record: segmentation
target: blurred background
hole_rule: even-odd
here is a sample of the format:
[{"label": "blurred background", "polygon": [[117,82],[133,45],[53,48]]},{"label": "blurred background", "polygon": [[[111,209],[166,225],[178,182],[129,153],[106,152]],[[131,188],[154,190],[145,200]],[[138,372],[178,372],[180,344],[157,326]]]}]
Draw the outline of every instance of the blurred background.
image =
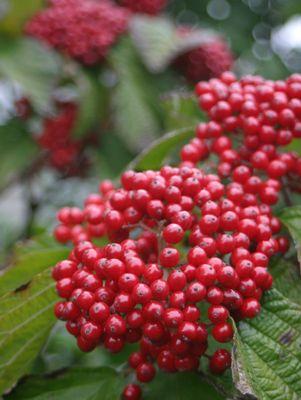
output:
[{"label": "blurred background", "polygon": [[[176,128],[192,126],[202,118],[193,95],[193,84],[199,80],[213,78],[225,70],[231,69],[239,75],[258,74],[270,79],[281,79],[294,72],[301,71],[301,4],[299,0],[196,0],[159,2],[156,10],[145,1],[129,1],[113,2],[98,0],[0,0],[0,263],[4,265],[16,241],[52,231],[57,209],[64,205],[80,205],[87,193],[97,190],[97,184],[102,179],[114,179],[140,151],[163,134]],[[56,17],[62,9],[69,17],[61,20]],[[91,3],[103,4],[95,13]],[[97,54],[96,46],[102,46]],[[69,37],[63,29],[68,29]]]}]

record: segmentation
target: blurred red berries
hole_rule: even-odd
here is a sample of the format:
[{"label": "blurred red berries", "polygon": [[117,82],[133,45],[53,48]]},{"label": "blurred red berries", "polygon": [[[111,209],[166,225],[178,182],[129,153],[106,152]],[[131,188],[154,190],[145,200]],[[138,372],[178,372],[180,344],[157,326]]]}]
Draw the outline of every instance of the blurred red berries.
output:
[{"label": "blurred red berries", "polygon": [[207,80],[211,78],[218,77],[224,72],[229,70],[232,67],[234,59],[230,49],[226,42],[220,38],[216,38],[209,42],[203,44],[198,47],[188,51],[186,53],[182,54],[175,60],[174,65],[186,78],[189,82],[196,83],[202,80]]},{"label": "blurred red berries", "polygon": [[139,13],[143,13],[151,15],[156,15],[158,14],[167,6],[168,0],[120,0],[120,4],[128,8],[134,12]]},{"label": "blurred red berries", "polygon": [[129,13],[126,8],[122,8],[108,0],[97,1],[93,0],[52,0],[49,7],[37,13],[27,24],[25,28],[25,32],[30,35],[42,40],[51,46],[87,65],[92,65],[102,61],[106,56],[109,50],[118,39],[119,36],[124,33],[127,28]]}]

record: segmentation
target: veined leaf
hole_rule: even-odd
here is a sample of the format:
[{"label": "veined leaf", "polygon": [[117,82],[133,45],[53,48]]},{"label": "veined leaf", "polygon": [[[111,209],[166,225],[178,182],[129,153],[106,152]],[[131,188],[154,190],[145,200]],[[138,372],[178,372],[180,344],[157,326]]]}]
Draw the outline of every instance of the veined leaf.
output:
[{"label": "veined leaf", "polygon": [[[48,248],[37,244],[36,248],[25,251],[22,254],[16,255],[9,267],[0,276],[0,297],[9,292],[18,288],[23,285],[27,284],[36,275],[53,266],[59,261],[67,257],[69,252],[67,248],[57,245]],[[19,253],[21,252],[19,248]]]},{"label": "veined leaf", "polygon": [[35,40],[27,38],[21,38],[16,40],[2,41],[0,48],[0,72],[8,78],[20,85],[22,89],[33,105],[35,109],[41,112],[47,112],[50,108],[51,96],[52,90],[59,74],[60,66],[59,57],[54,51]]},{"label": "veined leaf", "polygon": [[57,296],[54,289],[55,284],[50,275],[50,270],[46,270],[35,278],[27,285],[0,298],[0,394],[12,387],[20,377],[29,371],[33,362],[46,339],[55,321],[52,309],[54,304],[57,300]]},{"label": "veined leaf", "polygon": [[26,380],[11,393],[7,398],[11,400],[31,399],[32,400],[46,400],[53,399],[72,400],[76,399],[85,400],[119,400],[123,385],[124,384],[121,376],[118,376],[114,369],[106,367],[101,367],[97,368],[73,368],[69,370],[56,373],[47,377],[31,377]]},{"label": "veined leaf", "polygon": [[174,147],[189,139],[195,134],[192,126],[187,128],[183,128],[169,133],[163,136],[159,139],[155,141],[145,150],[132,161],[127,168],[128,169],[142,170],[151,169],[158,169],[163,165],[164,160]]},{"label": "veined leaf", "polygon": [[[246,393],[253,393],[261,400],[296,400],[301,398],[301,339],[300,335],[301,327],[301,307],[284,296],[277,289],[273,289],[265,294],[260,315],[251,320],[240,322],[239,327],[236,331],[234,342],[235,346],[234,357],[234,362],[244,383],[243,387],[247,388]],[[240,390],[242,390],[241,379],[236,382]]]},{"label": "veined leaf", "polygon": [[180,54],[215,39],[216,35],[210,31],[206,30],[197,30],[189,32],[189,34],[181,35],[177,32],[177,27],[172,21],[163,17],[153,17],[138,15],[131,19],[130,28],[131,37],[145,64],[150,71],[156,73],[164,71],[174,58]]}]

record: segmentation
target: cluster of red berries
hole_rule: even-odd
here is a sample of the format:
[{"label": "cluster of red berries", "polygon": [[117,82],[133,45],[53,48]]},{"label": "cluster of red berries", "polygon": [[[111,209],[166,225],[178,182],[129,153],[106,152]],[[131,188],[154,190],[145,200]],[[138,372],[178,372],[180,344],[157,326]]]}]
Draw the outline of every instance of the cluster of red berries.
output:
[{"label": "cluster of red berries", "polygon": [[58,170],[69,175],[78,174],[81,170],[87,166],[87,160],[83,153],[84,144],[82,140],[77,140],[72,137],[72,131],[77,115],[77,106],[73,103],[65,103],[59,105],[59,111],[56,116],[44,119],[42,131],[37,138],[37,141],[41,148],[47,151],[47,159],[52,166]]},{"label": "cluster of red berries", "polygon": [[181,156],[182,160],[188,161],[193,165],[205,158],[210,154],[214,154],[220,159],[217,170],[220,177],[228,177],[238,165],[242,164],[249,167],[254,172],[266,175],[270,178],[280,180],[285,177],[291,178],[301,176],[301,158],[295,153],[284,149],[295,139],[301,137],[301,75],[296,74],[292,75],[285,81],[270,81],[258,76],[246,76],[239,80],[230,72],[223,73],[220,79],[212,79],[207,82],[199,82],[196,86],[196,93],[199,98],[199,105],[209,116],[209,122],[199,124],[196,129],[197,142],[195,139],[183,148]]},{"label": "cluster of red berries", "polygon": [[52,0],[48,8],[36,14],[26,25],[25,32],[28,34],[44,41],[55,48],[87,65],[91,65],[102,61],[105,57],[108,51],[127,28],[129,12],[126,8],[122,8],[108,0],[97,1],[93,0]]},{"label": "cluster of red berries", "polygon": [[[100,184],[100,193],[88,196],[83,210],[75,207],[61,209],[58,214],[59,224],[55,231],[55,238],[61,242],[73,241],[74,247],[68,259],[58,263],[53,270],[53,278],[57,281],[56,290],[63,300],[55,305],[55,313],[58,318],[66,321],[66,329],[76,337],[79,348],[85,351],[90,351],[100,344],[113,353],[121,350],[126,343],[139,343],[139,350],[131,354],[128,364],[136,371],[136,380],[142,383],[151,381],[156,373],[156,367],[167,372],[198,370],[201,356],[209,358],[209,367],[213,373],[223,373],[231,364],[231,354],[225,349],[208,349],[208,335],[212,336],[217,343],[225,343],[231,341],[233,334],[230,316],[237,320],[255,317],[260,311],[260,299],[264,291],[269,290],[272,284],[272,278],[267,268],[270,257],[279,252],[284,253],[288,247],[287,239],[278,235],[281,228],[279,220],[273,216],[270,205],[276,203],[279,187],[278,182],[272,179],[265,181],[253,175],[251,169],[245,166],[239,166],[233,171],[231,183],[223,184],[217,175],[209,174],[184,162],[178,167],[163,166],[160,171],[133,172],[128,170],[121,176],[121,188],[115,189],[108,180]],[[139,399],[141,395],[140,386],[131,383],[124,389],[123,396],[127,400]],[[97,239],[105,235],[113,242],[102,247],[97,245]]]},{"label": "cluster of red berries", "polygon": [[[225,41],[219,37],[213,40],[187,52],[179,56],[174,63],[175,67],[185,76],[187,80],[193,83],[220,76],[224,72],[230,70],[233,64],[233,56],[229,47]],[[181,35],[182,28],[180,32]]]},{"label": "cluster of red berries", "polygon": [[142,13],[152,15],[156,15],[160,13],[166,6],[168,2],[168,0],[138,0],[140,1],[134,0],[120,0],[120,4],[126,7],[132,11],[136,13]]}]

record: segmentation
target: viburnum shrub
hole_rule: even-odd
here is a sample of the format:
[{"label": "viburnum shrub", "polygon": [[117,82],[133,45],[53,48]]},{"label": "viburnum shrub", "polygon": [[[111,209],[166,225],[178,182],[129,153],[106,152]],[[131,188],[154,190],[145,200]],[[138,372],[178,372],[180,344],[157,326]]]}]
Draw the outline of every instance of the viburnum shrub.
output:
[{"label": "viburnum shrub", "polygon": [[59,103],[58,106],[59,111],[55,116],[46,118],[43,121],[42,131],[38,135],[36,140],[41,148],[46,151],[46,158],[50,165],[51,165],[59,171],[68,175],[81,175],[88,165],[88,160],[84,153],[84,148],[87,141],[91,138],[85,136],[85,140],[72,138],[72,131],[74,126],[78,111],[77,105],[74,103]]},{"label": "viburnum shrub", "polygon": [[126,30],[128,22],[129,12],[126,8],[121,7],[108,0],[97,1],[93,0],[51,0],[48,8],[36,14],[27,24],[25,28],[26,33],[44,41],[53,47],[63,52],[87,65],[92,65],[103,60],[109,50],[121,34]]},{"label": "viburnum shrub", "polygon": [[[141,399],[140,383],[147,383],[155,377],[157,368],[169,373],[199,370],[201,357],[207,359],[212,373],[221,374],[231,365],[231,355],[223,344],[231,342],[233,335],[231,317],[236,321],[253,318],[260,313],[260,300],[264,292],[271,288],[273,280],[268,268],[272,256],[286,253],[289,247],[289,240],[280,234],[281,224],[272,209],[277,204],[284,184],[283,177],[299,171],[292,166],[299,163],[297,157],[283,148],[297,134],[301,76],[293,75],[284,82],[270,82],[258,77],[246,77],[238,81],[232,73],[224,73],[221,78],[199,83],[196,87],[201,106],[208,112],[209,122],[200,124],[196,129],[197,136],[181,148],[181,161],[175,166],[165,165],[158,171],[148,170],[143,172],[127,171],[122,174],[120,186],[116,188],[111,181],[101,182],[98,193],[88,195],[82,209],[75,207],[64,207],[58,213],[59,224],[54,233],[57,241],[73,245],[68,259],[57,263],[52,272],[58,295],[63,299],[55,305],[55,317],[65,321],[68,332],[76,337],[78,347],[83,351],[90,351],[101,345],[114,354],[121,351],[127,343],[138,343],[138,349],[129,356],[128,365],[135,370],[135,378],[123,390],[123,399],[130,400]],[[213,153],[219,156],[221,163],[206,163],[203,168],[198,164]],[[253,161],[257,151],[269,160],[264,166]],[[274,130],[273,142],[262,133],[264,125]],[[210,338],[221,345],[212,353],[207,349]],[[105,238],[110,242],[104,245],[97,244]],[[282,165],[287,168],[280,174]],[[290,140],[281,140],[290,135]]]}]

